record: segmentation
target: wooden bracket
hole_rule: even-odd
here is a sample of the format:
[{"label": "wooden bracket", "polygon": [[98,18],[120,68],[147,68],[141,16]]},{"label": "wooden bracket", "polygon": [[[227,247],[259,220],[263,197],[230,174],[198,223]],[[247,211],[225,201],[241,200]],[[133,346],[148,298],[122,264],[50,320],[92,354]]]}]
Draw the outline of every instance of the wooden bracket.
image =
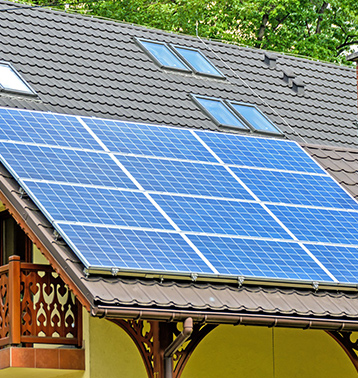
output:
[{"label": "wooden bracket", "polygon": [[352,341],[352,332],[340,331],[326,331],[327,333],[337,341],[344,350],[351,360],[357,371],[358,373],[358,338],[354,341]]},{"label": "wooden bracket", "polygon": [[[136,345],[142,357],[149,378],[164,378],[164,351],[178,335],[181,331],[180,327],[182,323],[172,323],[153,321],[129,320],[110,320],[126,331]],[[191,336],[173,356],[173,378],[180,378],[183,370],[192,353],[200,342],[210,331],[214,329],[217,325],[207,324],[195,324]]]}]

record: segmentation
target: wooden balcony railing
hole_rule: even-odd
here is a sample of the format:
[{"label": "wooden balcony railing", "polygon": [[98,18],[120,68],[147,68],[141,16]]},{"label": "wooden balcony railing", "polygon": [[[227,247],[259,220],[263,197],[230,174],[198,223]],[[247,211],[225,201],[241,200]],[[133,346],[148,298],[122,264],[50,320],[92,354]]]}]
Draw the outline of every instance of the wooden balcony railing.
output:
[{"label": "wooden balcony railing", "polygon": [[20,262],[19,256],[13,256],[8,260],[10,264],[0,267],[0,346],[21,344],[28,346],[34,343],[61,344],[81,346],[82,338],[82,314],[81,305],[53,269],[47,265],[39,265]]}]

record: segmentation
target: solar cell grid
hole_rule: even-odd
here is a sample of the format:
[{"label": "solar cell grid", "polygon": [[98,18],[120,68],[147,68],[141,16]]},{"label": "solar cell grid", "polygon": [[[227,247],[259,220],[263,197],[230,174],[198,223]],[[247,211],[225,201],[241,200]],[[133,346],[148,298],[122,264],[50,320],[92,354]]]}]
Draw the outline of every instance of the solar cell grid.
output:
[{"label": "solar cell grid", "polygon": [[48,145],[77,148],[94,149],[101,150],[100,146],[84,128],[75,116],[63,115],[50,113],[32,112],[20,110],[8,109],[0,108],[0,139],[5,140],[9,140],[27,143],[47,144]]},{"label": "solar cell grid", "polygon": [[300,208],[292,206],[277,205],[266,205],[300,241],[304,241],[343,244],[353,244],[358,245],[358,212],[321,209],[315,208]]},{"label": "solar cell grid", "polygon": [[358,280],[358,248],[356,247],[335,246],[323,245],[305,245],[322,264],[335,276],[338,281],[343,282],[356,283]]},{"label": "solar cell grid", "polygon": [[[119,268],[144,271],[215,274],[215,269],[222,275],[242,275],[252,277],[326,281],[333,281],[297,242],[289,242],[290,236],[279,224],[219,162],[189,130],[122,122],[82,118],[103,144],[110,149],[145,190],[158,192],[149,194],[187,235],[177,233],[163,215],[146,197],[111,157],[76,118],[71,116],[5,109],[0,109],[0,138],[12,139],[13,142],[0,141],[0,155],[2,162],[54,224],[70,246],[88,267]],[[266,139],[219,133],[195,131],[196,135],[204,141],[225,164],[247,166],[230,168],[261,201],[292,204],[291,206],[268,204],[267,208],[287,227],[330,272],[342,282],[356,282],[358,277],[358,211],[343,211],[357,209],[357,203],[350,197],[295,143],[283,140]],[[186,235],[199,251],[198,255],[187,241]],[[200,256],[200,251],[213,267],[213,271]],[[336,207],[342,210],[330,210],[318,207]],[[46,148],[35,144],[48,144]],[[329,245],[316,245],[317,241]],[[143,155],[135,157],[122,154]]]},{"label": "solar cell grid", "polygon": [[341,188],[334,181],[331,177],[296,173],[240,168],[232,167],[233,172],[263,201],[285,203],[309,206],[315,206],[354,209],[358,210],[358,203]]},{"label": "solar cell grid", "polygon": [[161,160],[135,157],[118,156],[118,159],[138,181],[146,190],[150,190],[162,192],[203,195],[252,200],[252,196],[245,190],[243,186],[226,171],[224,167],[210,164]]},{"label": "solar cell grid", "polygon": [[125,269],[162,271],[183,272],[212,273],[211,269],[204,262],[189,246],[180,235],[161,232],[154,232],[131,230],[125,230],[101,227],[62,224],[57,226],[60,232],[68,241],[70,245],[74,245],[86,265],[94,267],[120,267]]},{"label": "solar cell grid", "polygon": [[210,153],[192,134],[189,130],[185,129],[173,128],[132,123],[126,122],[88,118],[83,118],[83,120],[100,139],[110,151],[124,153],[180,159],[216,162],[216,159]]},{"label": "solar cell grid", "polygon": [[253,167],[299,171],[303,172],[320,173],[324,173],[323,169],[316,163],[294,142],[283,140],[270,139],[250,137],[238,135],[200,131],[196,133],[213,151],[225,164],[241,165]]},{"label": "solar cell grid", "polygon": [[257,203],[240,202],[223,200],[162,195],[152,195],[152,197],[179,227],[183,231],[224,234],[248,236],[250,237],[269,238],[292,239],[277,222]]},{"label": "solar cell grid", "polygon": [[42,147],[0,142],[0,152],[2,161],[6,166],[15,176],[24,179],[44,180],[95,185],[131,188],[137,188],[118,166],[108,155],[99,153],[76,150],[67,150],[59,148]]},{"label": "solar cell grid", "polygon": [[43,209],[57,222],[78,222],[135,227],[166,229],[173,229],[169,222],[165,219],[148,199],[141,193],[108,189],[57,184],[53,183],[35,182],[25,181],[26,191],[37,199],[39,206]]},{"label": "solar cell grid", "polygon": [[330,278],[308,255],[297,243],[277,242],[272,241],[254,240],[237,239],[226,237],[189,235],[190,240],[194,243],[214,267],[218,270],[220,274],[235,275],[270,278],[332,281]]}]

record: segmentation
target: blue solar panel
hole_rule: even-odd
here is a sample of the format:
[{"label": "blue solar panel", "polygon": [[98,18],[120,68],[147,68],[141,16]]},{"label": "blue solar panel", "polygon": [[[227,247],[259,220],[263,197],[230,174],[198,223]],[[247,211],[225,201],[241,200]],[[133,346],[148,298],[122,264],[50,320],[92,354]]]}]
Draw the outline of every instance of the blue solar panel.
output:
[{"label": "blue solar panel", "polygon": [[338,281],[342,282],[357,283],[358,279],[358,248],[356,247],[333,246],[325,245],[305,245],[319,261],[335,276]]},{"label": "blue solar panel", "polygon": [[242,202],[222,200],[163,195],[152,195],[152,197],[180,228],[181,230],[186,231],[237,235],[267,238],[279,238],[292,239],[277,222],[259,204],[255,203]]},{"label": "blue solar panel", "polygon": [[222,159],[224,163],[252,167],[288,170],[316,173],[324,173],[323,169],[311,158],[304,152],[302,148],[292,141],[250,137],[238,135],[208,132],[196,132],[199,137]]},{"label": "blue solar panel", "polygon": [[348,244],[354,244],[358,245],[358,212],[333,210],[310,208],[303,208],[291,206],[283,206],[267,205],[270,210],[282,221],[299,240],[305,241],[329,243]]},{"label": "blue solar panel", "polygon": [[215,158],[193,135],[189,130],[185,129],[163,127],[108,120],[97,119],[93,118],[83,118],[83,120],[100,139],[110,151],[123,153],[182,159],[217,162]]},{"label": "blue solar panel", "polygon": [[[268,278],[331,281],[334,275],[342,282],[357,282],[358,210],[357,203],[350,197],[295,143],[287,141],[199,131],[194,131],[226,164],[246,166],[230,168],[261,201],[266,201],[268,210],[253,197],[213,154],[200,143],[188,130],[82,118],[99,138],[98,143],[76,117],[24,111],[0,109],[0,138],[13,140],[0,142],[0,160],[58,230],[66,241],[87,267],[118,268],[139,271],[216,274]],[[272,213],[293,233],[332,274],[328,275],[290,235]],[[130,174],[136,179],[146,193],[131,180]],[[101,142],[114,154],[115,158],[101,147]],[[318,243],[338,245],[314,245]],[[122,163],[128,171],[122,170]]]},{"label": "blue solar panel", "polygon": [[111,225],[165,229],[174,229],[169,223],[146,197],[143,193],[116,190],[103,188],[66,185],[51,183],[25,181],[27,193],[34,197],[38,203],[39,207],[47,212],[52,219],[58,222],[64,221],[69,222],[80,222]]},{"label": "blue solar panel", "polygon": [[132,157],[118,156],[118,159],[138,181],[146,190],[162,191],[166,192],[188,194],[195,194],[243,199],[252,199],[252,196],[240,185],[238,181],[227,172],[224,167],[210,164],[195,163],[164,160]]},{"label": "blue solar panel", "polygon": [[233,172],[263,201],[287,203],[300,205],[329,207],[358,209],[358,203],[341,188],[336,183],[331,177],[296,173],[282,172],[264,170],[241,168],[232,168]]},{"label": "blue solar panel", "polygon": [[6,166],[15,176],[24,179],[48,180],[73,183],[88,184],[129,188],[137,188],[134,184],[107,154],[103,154],[85,151],[35,146],[0,142],[0,154],[3,162]]},{"label": "blue solar panel", "polygon": [[120,267],[125,269],[182,272],[213,273],[205,263],[189,246],[179,234],[174,234],[163,232],[150,232],[138,230],[128,230],[112,228],[62,224],[57,226],[59,231],[73,248],[78,251],[84,263],[89,266],[98,267]]},{"label": "blue solar panel", "polygon": [[221,274],[256,277],[307,280],[316,280],[331,281],[330,277],[319,267],[298,244],[294,243],[281,242],[257,240],[248,240],[225,237],[189,235],[189,239],[194,243],[209,261]]},{"label": "blue solar panel", "polygon": [[50,113],[34,112],[2,108],[0,111],[0,139],[29,143],[45,144],[55,146],[92,149],[103,150],[99,145],[85,129],[75,116],[62,115]]}]

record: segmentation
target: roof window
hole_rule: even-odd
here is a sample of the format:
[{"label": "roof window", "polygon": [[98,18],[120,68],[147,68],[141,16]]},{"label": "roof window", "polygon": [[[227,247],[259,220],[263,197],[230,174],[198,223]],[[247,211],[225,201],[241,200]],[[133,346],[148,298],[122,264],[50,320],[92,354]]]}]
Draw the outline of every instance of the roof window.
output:
[{"label": "roof window", "polygon": [[270,120],[258,109],[254,105],[231,102],[229,102],[230,106],[241,116],[248,125],[254,131],[273,134],[282,134],[280,130],[278,130]]},{"label": "roof window", "polygon": [[218,126],[222,126],[261,133],[269,134],[282,135],[282,133],[256,106],[249,104],[239,103],[231,101],[225,101],[221,99],[201,96],[191,95],[194,100],[205,113],[211,117]]},{"label": "roof window", "polygon": [[155,41],[140,39],[136,39],[154,61],[161,67],[173,69],[188,72],[192,72],[196,74],[203,75],[213,76],[221,78],[225,78],[224,76],[199,50]]},{"label": "roof window", "polygon": [[223,77],[224,75],[217,69],[214,66],[199,50],[188,48],[180,46],[172,46],[182,58],[188,66],[190,66],[195,73],[214,76]]},{"label": "roof window", "polygon": [[145,48],[153,60],[162,67],[170,68],[189,72],[191,71],[180,58],[176,56],[176,55],[169,47],[166,43],[156,42],[141,39],[137,41],[139,41],[141,45]]},{"label": "roof window", "polygon": [[0,62],[0,91],[6,91],[24,94],[36,95],[36,92],[31,88],[10,63],[6,62]]},{"label": "roof window", "polygon": [[200,96],[192,95],[192,97],[195,101],[206,114],[219,126],[223,126],[232,127],[245,130],[249,130],[249,128],[222,100],[215,98],[204,97]]}]

